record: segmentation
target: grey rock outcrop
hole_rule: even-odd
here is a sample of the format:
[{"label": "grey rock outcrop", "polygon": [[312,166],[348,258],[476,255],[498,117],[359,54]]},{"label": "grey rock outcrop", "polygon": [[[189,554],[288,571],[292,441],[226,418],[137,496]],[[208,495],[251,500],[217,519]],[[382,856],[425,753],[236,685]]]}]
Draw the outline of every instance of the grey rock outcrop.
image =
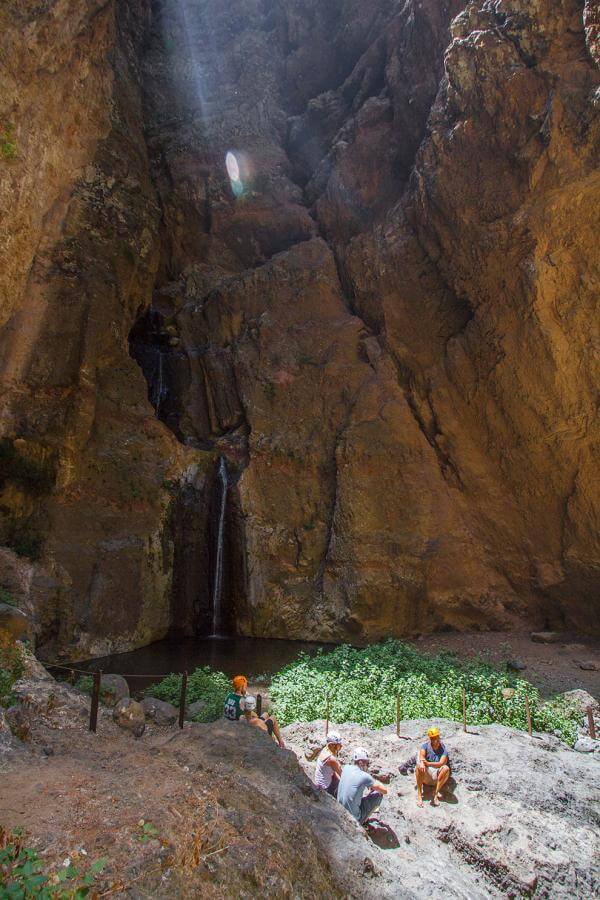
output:
[{"label": "grey rock outcrop", "polygon": [[[396,877],[405,890],[420,898],[435,894],[472,900],[503,896],[535,896],[567,899],[596,897],[600,880],[600,838],[598,823],[600,765],[594,755],[577,753],[551,735],[530,739],[526,733],[496,725],[480,726],[465,734],[458,723],[438,722],[450,756],[453,779],[447,801],[434,809],[427,801],[423,810],[416,807],[413,776],[395,776],[377,817],[397,834],[402,849],[372,857],[384,873],[378,881]],[[429,721],[402,722],[402,733],[411,740],[397,739],[393,726],[374,731],[351,724],[335,725],[344,740],[341,762],[348,762],[353,745],[365,746],[372,755],[372,767],[397,771],[399,766],[424,740]],[[315,765],[307,762],[303,750],[323,733],[323,722],[291,725],[283,730],[287,746],[295,750],[305,770],[313,775]]]},{"label": "grey rock outcrop", "polygon": [[153,697],[148,697],[143,699],[142,704],[146,717],[160,726],[171,726],[178,720],[178,710],[172,704]]},{"label": "grey rock outcrop", "polygon": [[100,691],[100,700],[107,705],[113,705],[120,700],[130,696],[128,684],[125,678],[119,674],[107,674],[101,676]]}]

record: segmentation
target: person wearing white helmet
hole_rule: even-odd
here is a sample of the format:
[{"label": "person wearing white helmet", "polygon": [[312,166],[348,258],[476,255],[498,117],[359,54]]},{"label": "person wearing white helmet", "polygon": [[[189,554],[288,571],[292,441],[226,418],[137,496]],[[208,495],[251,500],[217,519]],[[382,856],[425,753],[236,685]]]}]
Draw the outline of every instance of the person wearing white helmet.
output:
[{"label": "person wearing white helmet", "polygon": [[281,736],[278,724],[274,715],[268,714],[259,717],[256,711],[256,698],[251,695],[246,695],[243,700],[243,714],[242,721],[251,726],[268,733],[279,745],[280,749],[285,749],[285,744]]},{"label": "person wearing white helmet", "polygon": [[325,791],[335,798],[337,795],[337,790],[342,770],[342,766],[337,758],[342,746],[342,741],[338,732],[330,731],[326,737],[326,742],[317,759],[317,763],[315,775],[315,784],[318,789]]},{"label": "person wearing white helmet", "polygon": [[376,781],[368,772],[369,760],[369,754],[365,748],[356,747],[352,755],[352,763],[343,766],[337,796],[338,801],[363,825],[370,815],[380,806],[383,795],[387,794],[387,788]]}]

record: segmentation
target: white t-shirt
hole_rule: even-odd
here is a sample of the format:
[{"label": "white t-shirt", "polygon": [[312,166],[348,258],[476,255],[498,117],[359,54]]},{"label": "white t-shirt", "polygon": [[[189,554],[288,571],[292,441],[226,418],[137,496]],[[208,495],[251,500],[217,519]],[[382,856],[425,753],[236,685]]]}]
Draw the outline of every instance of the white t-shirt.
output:
[{"label": "white t-shirt", "polygon": [[333,775],[333,769],[325,763],[334,756],[327,746],[325,746],[318,756],[315,777],[315,784],[320,789],[325,790],[330,786]]}]

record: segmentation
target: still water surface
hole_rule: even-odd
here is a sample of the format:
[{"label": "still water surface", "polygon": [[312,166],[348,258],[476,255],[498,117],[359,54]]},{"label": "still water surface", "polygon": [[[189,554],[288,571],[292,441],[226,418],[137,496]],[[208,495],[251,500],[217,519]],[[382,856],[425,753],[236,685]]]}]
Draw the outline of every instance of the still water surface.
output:
[{"label": "still water surface", "polygon": [[[171,672],[191,672],[199,666],[208,665],[229,675],[244,674],[251,679],[263,674],[271,675],[296,658],[302,651],[313,656],[321,646],[324,650],[333,649],[333,645],[313,642],[237,637],[223,638],[205,638],[164,640],[134,651],[89,660],[83,663],[77,663],[77,667],[90,671],[101,670],[105,673],[119,673],[126,677],[131,690],[139,690]],[[154,677],[141,679],[141,675]]]}]

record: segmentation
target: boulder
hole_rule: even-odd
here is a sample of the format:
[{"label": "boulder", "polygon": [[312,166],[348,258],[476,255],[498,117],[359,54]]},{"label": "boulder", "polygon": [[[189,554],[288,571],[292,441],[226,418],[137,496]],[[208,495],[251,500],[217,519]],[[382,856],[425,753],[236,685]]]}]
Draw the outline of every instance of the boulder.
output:
[{"label": "boulder", "polygon": [[600,712],[600,703],[594,697],[584,690],[578,689],[565,692],[559,696],[576,708],[582,715],[586,715],[589,707],[596,714]]},{"label": "boulder", "polygon": [[31,740],[31,717],[21,703],[8,708],[5,713],[6,722],[14,736],[23,742],[27,742]]},{"label": "boulder", "polygon": [[145,715],[143,705],[129,697],[125,697],[118,701],[115,706],[113,712],[113,719],[120,727],[131,732],[136,737],[140,737],[143,733],[145,729]]},{"label": "boulder", "polygon": [[513,671],[522,671],[527,668],[527,664],[521,660],[517,659],[507,660],[507,668]]},{"label": "boulder", "polygon": [[112,706],[118,701],[122,699],[130,696],[129,688],[126,680],[122,675],[116,674],[107,674],[101,676],[100,695],[100,699],[105,705]]},{"label": "boulder", "polygon": [[590,753],[600,748],[600,741],[591,739],[590,737],[580,737],[576,742],[574,746],[574,750],[581,753]]},{"label": "boulder", "polygon": [[170,726],[174,725],[178,718],[178,710],[170,703],[151,697],[146,697],[141,703],[147,718],[155,722],[156,725],[163,726]]},{"label": "boulder", "polygon": [[8,631],[16,640],[26,637],[29,629],[29,621],[26,615],[22,611],[11,605],[6,603],[0,603],[0,630]]},{"label": "boulder", "polygon": [[0,757],[10,752],[21,749],[21,744],[13,734],[6,717],[6,711],[0,707]]},{"label": "boulder", "polygon": [[557,632],[547,631],[541,632],[533,632],[530,636],[532,641],[538,643],[551,644],[559,642],[561,639],[561,634]]},{"label": "boulder", "polygon": [[584,661],[579,664],[580,669],[588,671],[600,671],[600,662],[596,661],[588,660],[590,661]]},{"label": "boulder", "polygon": [[202,710],[206,705],[204,701],[198,700],[186,706],[185,715],[185,720],[193,720]]}]

